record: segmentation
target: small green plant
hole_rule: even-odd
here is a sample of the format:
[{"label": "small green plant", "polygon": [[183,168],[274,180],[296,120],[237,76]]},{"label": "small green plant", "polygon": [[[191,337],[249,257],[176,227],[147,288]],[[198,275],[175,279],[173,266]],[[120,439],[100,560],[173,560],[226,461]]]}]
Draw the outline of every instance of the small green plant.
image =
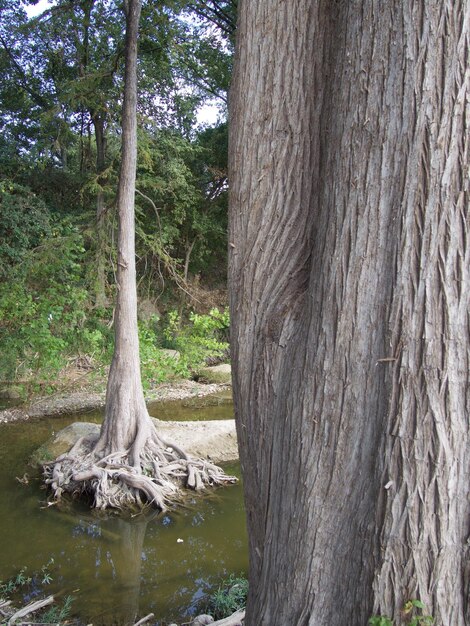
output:
[{"label": "small green plant", "polygon": [[385,616],[374,616],[370,618],[368,622],[369,626],[393,626],[393,623],[391,619]]},{"label": "small green plant", "polygon": [[69,595],[64,598],[62,605],[55,605],[49,608],[41,617],[41,622],[49,624],[60,624],[64,622],[69,616],[71,611],[71,607],[74,600],[72,596]]},{"label": "small green plant", "polygon": [[40,573],[39,575],[41,580],[40,581],[42,585],[47,585],[51,583],[53,579],[50,571],[49,570],[50,566],[54,564],[54,559],[51,557],[47,563],[41,567]]},{"label": "small green plant", "polygon": [[210,596],[207,610],[213,616],[215,620],[222,619],[231,615],[236,611],[245,608],[248,591],[248,580],[243,577],[239,577],[232,575],[221,583],[217,591]]},{"label": "small green plant", "polygon": [[30,584],[33,578],[26,576],[26,567],[22,567],[16,575],[9,580],[5,582],[0,582],[0,596],[8,596],[16,592],[20,588]]},{"label": "small green plant", "polygon": [[27,568],[25,567],[21,568],[18,573],[9,580],[5,582],[0,582],[0,596],[8,596],[15,593],[25,587],[36,585],[42,586],[50,584],[53,580],[50,568],[54,563],[54,559],[51,557],[48,562],[41,567],[39,571],[34,573],[30,576],[26,575]]},{"label": "small green plant", "polygon": [[[54,562],[52,557],[48,562],[30,576],[26,574],[26,567],[21,568],[18,573],[5,583],[0,582],[0,598],[3,600],[10,600],[12,606],[16,606],[18,609],[18,604],[27,601],[32,597],[43,591],[43,588],[51,583],[53,579],[50,569]],[[71,606],[74,598],[68,594],[64,599],[61,605],[54,605],[37,614],[39,624],[40,623],[63,624],[68,617],[71,611]]]},{"label": "small green plant", "polygon": [[[424,614],[425,608],[424,604],[420,600],[412,599],[405,603],[403,610],[403,614],[410,619],[409,624],[411,626],[426,626],[431,624],[435,621],[432,616],[426,615]],[[415,615],[416,611],[421,611],[421,614],[416,614]]]},{"label": "small green plant", "polygon": [[[428,626],[434,623],[434,617],[424,614],[425,606],[420,600],[415,599],[411,599],[406,602],[402,610],[402,614],[405,620],[405,623],[410,626]],[[388,616],[372,616],[368,622],[369,626],[393,626],[393,622]]]}]

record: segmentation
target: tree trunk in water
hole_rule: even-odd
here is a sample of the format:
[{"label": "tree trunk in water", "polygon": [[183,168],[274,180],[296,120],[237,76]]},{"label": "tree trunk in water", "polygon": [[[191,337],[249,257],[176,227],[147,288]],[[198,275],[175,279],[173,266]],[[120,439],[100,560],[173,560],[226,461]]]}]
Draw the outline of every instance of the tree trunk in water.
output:
[{"label": "tree trunk in water", "polygon": [[119,226],[117,264],[117,300],[115,318],[115,348],[108,379],[105,414],[99,438],[95,445],[89,440],[79,440],[68,453],[45,465],[45,480],[51,487],[57,500],[65,492],[77,495],[84,493],[93,495],[95,508],[118,508],[141,507],[148,503],[162,510],[170,503],[174,503],[182,499],[180,487],[185,486],[198,491],[206,487],[236,482],[236,478],[226,475],[220,468],[205,460],[192,458],[176,445],[161,438],[156,431],[146,408],[141,380],[137,316],[137,292],[136,288],[134,206],[137,148],[137,123],[136,112],[137,90],[137,40],[141,0],[127,0],[124,4],[126,15],[126,57],[122,122],[122,157],[118,193]]},{"label": "tree trunk in water", "polygon": [[397,0],[384,4],[371,0],[241,1],[238,49],[231,103],[230,281],[234,394],[250,544],[250,590],[246,622],[248,626],[323,625],[364,625],[374,612],[398,619],[406,601],[418,597],[440,625],[462,626],[470,621],[469,535],[470,531],[468,414],[470,268],[468,199],[464,190],[464,170],[469,165],[465,105],[468,92],[468,13],[464,0],[416,2]]},{"label": "tree trunk in water", "polygon": [[137,316],[137,300],[135,254],[135,190],[137,151],[137,43],[141,4],[140,0],[131,0],[127,3],[126,20],[126,44],[125,85],[122,115],[122,150],[118,194],[118,215],[119,221],[117,271],[117,296],[115,316],[115,348],[107,385],[105,420],[103,424],[100,445],[104,446],[105,454],[129,448],[130,444],[135,444],[137,431],[142,420],[147,420],[150,428],[150,419],[147,413],[141,381]]}]

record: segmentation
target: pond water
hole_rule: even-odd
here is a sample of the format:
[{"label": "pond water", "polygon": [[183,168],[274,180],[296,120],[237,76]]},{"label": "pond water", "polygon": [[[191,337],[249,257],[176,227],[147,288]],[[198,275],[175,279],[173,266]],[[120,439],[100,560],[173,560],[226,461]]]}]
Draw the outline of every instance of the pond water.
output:
[{"label": "pond water", "polygon": [[[38,570],[52,558],[54,562],[50,569],[53,579],[46,592],[74,596],[73,611],[84,623],[98,625],[133,623],[133,616],[154,613],[158,624],[168,623],[172,620],[181,623],[198,612],[206,595],[218,587],[222,579],[232,573],[247,573],[247,543],[241,484],[220,489],[209,496],[193,498],[186,508],[159,515],[138,516],[131,519],[93,513],[83,505],[72,503],[64,510],[45,506],[46,494],[33,472],[27,485],[18,481],[26,472],[31,475],[27,463],[31,453],[51,435],[73,421],[100,421],[101,414],[92,414],[42,419],[35,422],[7,424],[0,426],[0,534],[2,541],[0,564],[0,580],[4,581],[26,566],[28,574]],[[190,403],[154,404],[149,411],[161,419],[222,419],[232,417],[233,409],[227,398],[216,397],[210,406],[198,407]],[[240,475],[237,465],[228,467],[226,471]]]}]

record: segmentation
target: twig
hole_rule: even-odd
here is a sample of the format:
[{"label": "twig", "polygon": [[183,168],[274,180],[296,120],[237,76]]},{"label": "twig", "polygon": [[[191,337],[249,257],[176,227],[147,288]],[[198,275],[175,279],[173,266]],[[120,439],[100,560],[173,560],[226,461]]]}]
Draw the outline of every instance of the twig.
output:
[{"label": "twig", "polygon": [[148,621],[154,617],[154,615],[155,614],[151,613],[149,614],[134,624],[134,626],[140,626]]},{"label": "twig", "polygon": [[16,621],[32,613],[37,611],[42,608],[51,604],[54,602],[54,597],[51,595],[44,599],[33,602],[27,605],[15,613],[11,616],[8,622],[8,626],[12,624]]},{"label": "twig", "polygon": [[212,626],[238,626],[244,623],[245,613],[245,609],[237,611],[230,616],[221,620],[213,622]]}]

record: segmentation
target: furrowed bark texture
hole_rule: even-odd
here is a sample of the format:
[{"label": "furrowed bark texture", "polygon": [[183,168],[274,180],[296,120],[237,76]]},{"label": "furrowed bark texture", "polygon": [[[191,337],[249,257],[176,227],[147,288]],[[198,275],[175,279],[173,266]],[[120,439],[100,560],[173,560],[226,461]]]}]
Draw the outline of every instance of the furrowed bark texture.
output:
[{"label": "furrowed bark texture", "polygon": [[470,276],[468,199],[464,176],[469,163],[465,108],[468,104],[468,5],[464,0],[322,1],[241,0],[237,58],[231,98],[231,143],[230,274],[234,394],[250,543],[250,587],[246,623],[250,626],[302,625],[365,624],[374,611],[398,618],[405,601],[419,597],[441,625],[462,626],[469,622],[469,485],[468,393]]},{"label": "furrowed bark texture", "polygon": [[[108,306],[108,302],[106,294],[106,244],[105,215],[106,211],[104,190],[100,189],[97,194],[96,207],[96,270],[95,293],[95,307],[104,307]],[[96,112],[92,117],[96,143],[96,170],[98,177],[99,184],[104,185],[105,181],[101,175],[104,171],[106,167],[106,121],[105,116]]]},{"label": "furrowed bark texture", "polygon": [[105,418],[98,447],[104,447],[105,453],[128,449],[131,443],[135,446],[135,439],[140,426],[142,444],[148,434],[143,427],[146,421],[150,423],[145,404],[141,381],[137,319],[137,298],[136,283],[134,206],[137,148],[136,106],[137,100],[137,35],[141,6],[140,0],[128,0],[126,14],[126,55],[125,86],[122,119],[122,157],[118,191],[119,230],[118,239],[117,282],[117,299],[115,317],[115,350],[108,380]]}]

